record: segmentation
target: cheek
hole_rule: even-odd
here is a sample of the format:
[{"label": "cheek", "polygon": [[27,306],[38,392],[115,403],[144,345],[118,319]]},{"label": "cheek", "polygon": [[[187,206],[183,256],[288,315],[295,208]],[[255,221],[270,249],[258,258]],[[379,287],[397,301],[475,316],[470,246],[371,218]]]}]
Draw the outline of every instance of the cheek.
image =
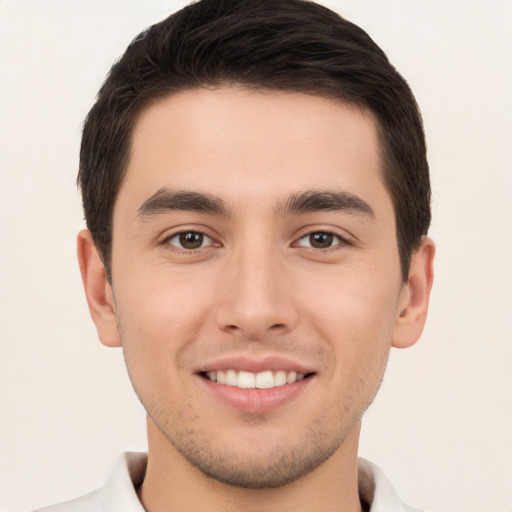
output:
[{"label": "cheek", "polygon": [[[337,279],[330,279],[330,285],[326,291],[309,295],[305,313],[308,322],[312,327],[328,344],[331,356],[336,362],[332,367],[333,371],[340,370],[345,376],[362,371],[374,373],[382,372],[387,360],[394,327],[400,285],[390,286],[389,278],[383,279],[381,273],[360,272],[356,269],[349,269],[346,273],[340,274]],[[399,277],[395,280],[399,283]]]},{"label": "cheek", "polygon": [[183,352],[200,337],[200,332],[208,322],[208,318],[211,313],[211,300],[208,289],[197,290],[197,285],[186,276],[173,274],[157,269],[150,269],[136,277],[132,272],[130,281],[124,281],[122,288],[116,290],[116,305],[122,344],[128,364],[132,362],[139,368],[151,368],[152,373],[171,379],[170,365],[176,370],[180,371]]},{"label": "cheek", "polygon": [[368,331],[382,332],[383,325],[393,323],[395,317],[400,288],[400,281],[398,272],[394,283],[390,283],[392,272],[386,274],[381,272],[369,272],[367,268],[358,268],[350,267],[338,272],[324,276],[321,282],[325,283],[322,289],[313,286],[319,282],[316,276],[312,276],[310,286],[306,286],[306,292],[302,295],[312,316],[318,320],[318,325],[328,328],[334,326],[346,334]]},{"label": "cheek", "polygon": [[163,268],[159,269],[149,268],[137,276],[132,274],[130,279],[119,292],[120,298],[119,308],[122,315],[128,314],[130,318],[125,320],[138,324],[139,329],[143,330],[148,329],[153,332],[164,327],[167,335],[172,340],[177,334],[181,337],[186,336],[188,329],[194,329],[196,323],[205,314],[205,308],[208,303],[208,287],[203,282],[200,290],[198,287],[199,283],[186,274],[177,272],[167,271]]},{"label": "cheek", "polygon": [[[174,411],[175,415],[185,414],[186,404],[191,403],[191,398],[187,394],[187,389],[180,385],[190,370],[185,363],[186,359],[183,355],[198,338],[208,315],[208,296],[206,292],[201,293],[185,279],[176,276],[171,277],[163,273],[149,271],[131,279],[118,290],[117,313],[123,351],[129,376],[136,393],[149,412],[156,417],[160,417],[166,411]],[[181,388],[179,401],[170,390]]]},{"label": "cheek", "polygon": [[396,297],[375,290],[371,293],[368,286],[348,291],[348,281],[346,289],[338,294],[337,299],[323,302],[322,313],[316,316],[316,322],[314,327],[326,344],[332,362],[327,369],[326,381],[334,392],[330,406],[339,416],[341,424],[348,417],[357,422],[374,398],[381,384],[387,363],[391,343],[394,321],[394,302]]}]

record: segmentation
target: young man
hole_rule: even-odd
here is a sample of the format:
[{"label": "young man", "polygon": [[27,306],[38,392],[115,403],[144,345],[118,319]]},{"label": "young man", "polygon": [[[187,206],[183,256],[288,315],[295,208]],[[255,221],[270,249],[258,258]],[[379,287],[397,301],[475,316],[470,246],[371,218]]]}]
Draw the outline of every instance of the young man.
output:
[{"label": "young man", "polygon": [[148,456],[126,454],[103,489],[49,511],[238,511],[242,510],[415,511],[401,502],[379,468],[357,457],[361,418],[380,386],[390,347],[408,347],[418,340],[425,322],[431,285],[434,243],[426,236],[430,220],[430,186],[420,114],[408,86],[367,33],[323,7],[299,0],[203,0],[189,6],[139,35],[112,69],[86,121],[83,134],[79,179],[88,229],[78,235],[78,256],[88,304],[102,344],[122,347],[133,386],[148,414]]}]

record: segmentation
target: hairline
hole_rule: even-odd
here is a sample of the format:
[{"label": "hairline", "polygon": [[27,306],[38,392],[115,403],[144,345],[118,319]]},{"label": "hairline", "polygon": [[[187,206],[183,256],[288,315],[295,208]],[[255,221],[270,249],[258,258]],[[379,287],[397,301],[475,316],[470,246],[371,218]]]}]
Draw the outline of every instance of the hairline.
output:
[{"label": "hairline", "polygon": [[349,108],[356,110],[369,119],[374,125],[376,134],[379,174],[382,183],[392,202],[395,227],[396,242],[398,247],[402,278],[405,282],[408,273],[410,261],[410,255],[403,255],[400,246],[400,233],[398,227],[397,209],[388,176],[393,172],[388,168],[392,165],[393,157],[389,150],[381,121],[371,107],[364,102],[350,99],[342,94],[318,88],[313,90],[290,87],[274,87],[227,78],[214,81],[187,85],[166,90],[163,84],[160,90],[149,90],[133,103],[133,111],[128,124],[127,136],[125,141],[126,147],[121,161],[119,165],[118,184],[111,206],[111,214],[109,219],[108,242],[106,249],[106,254],[99,254],[105,266],[108,279],[112,282],[112,249],[114,233],[113,226],[113,221],[116,202],[124,184],[130,163],[133,145],[133,137],[138,123],[142,115],[151,107],[175,95],[192,91],[203,90],[237,89],[258,93],[296,93],[323,98],[332,101],[337,102]]}]

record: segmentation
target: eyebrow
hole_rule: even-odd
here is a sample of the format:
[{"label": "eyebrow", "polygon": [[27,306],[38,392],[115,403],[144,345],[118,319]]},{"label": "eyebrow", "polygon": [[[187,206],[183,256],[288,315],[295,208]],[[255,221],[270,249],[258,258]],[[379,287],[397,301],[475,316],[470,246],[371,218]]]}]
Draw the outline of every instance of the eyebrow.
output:
[{"label": "eyebrow", "polygon": [[[173,191],[163,187],[146,200],[138,209],[137,218],[144,219],[163,214],[170,211],[192,211],[230,217],[230,211],[222,199],[205,193],[190,191]],[[361,214],[374,219],[376,214],[368,203],[356,195],[342,191],[313,191],[292,194],[287,200],[277,206],[276,213],[283,216],[320,211],[341,211],[356,214]]]},{"label": "eyebrow", "polygon": [[299,214],[320,211],[341,211],[356,214],[361,214],[375,220],[375,213],[369,204],[361,198],[353,194],[342,191],[306,191],[306,192],[294,194],[284,203],[277,208],[277,213],[281,215]]},{"label": "eyebrow", "polygon": [[229,211],[222,199],[203,193],[188,191],[172,191],[166,188],[162,188],[145,201],[138,210],[137,214],[137,218],[144,219],[154,216],[160,215],[170,211],[192,211],[220,215],[229,216]]}]

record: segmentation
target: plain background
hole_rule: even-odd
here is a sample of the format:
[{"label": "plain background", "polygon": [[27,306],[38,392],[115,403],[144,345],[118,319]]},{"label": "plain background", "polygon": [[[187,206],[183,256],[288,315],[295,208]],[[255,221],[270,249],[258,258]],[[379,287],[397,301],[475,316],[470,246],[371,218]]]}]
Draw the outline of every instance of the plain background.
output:
[{"label": "plain background", "polygon": [[[435,286],[427,329],[415,348],[392,352],[384,384],[362,427],[361,454],[381,465],[405,502],[439,512],[512,512],[512,449],[511,445],[512,221],[512,106],[510,88],[512,81],[512,2],[508,0],[455,1],[397,0],[333,0],[323,2],[368,31],[410,83],[424,114],[434,194],[434,218],[431,233],[438,245]],[[87,310],[75,257],[75,234],[82,225],[81,206],[75,183],[81,124],[111,63],[118,57],[135,34],[186,3],[178,0],[58,0],[0,0],[0,505],[3,511],[16,512],[74,497],[102,484],[116,455],[123,450],[145,450],[145,416],[128,382],[120,350],[104,348],[98,341]]]}]

